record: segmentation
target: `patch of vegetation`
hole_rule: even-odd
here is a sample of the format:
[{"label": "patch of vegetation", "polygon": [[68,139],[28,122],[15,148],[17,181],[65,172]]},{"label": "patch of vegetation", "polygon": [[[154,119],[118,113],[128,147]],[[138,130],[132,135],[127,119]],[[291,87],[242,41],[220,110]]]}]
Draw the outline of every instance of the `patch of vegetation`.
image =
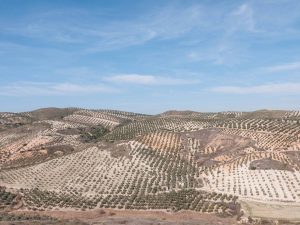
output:
[{"label": "patch of vegetation", "polygon": [[11,224],[18,225],[16,224],[25,225],[74,225],[83,225],[87,224],[79,221],[66,220],[58,219],[56,218],[43,215],[35,214],[27,214],[25,213],[21,214],[17,214],[5,212],[0,212],[0,222],[8,222],[6,223]]},{"label": "patch of vegetation", "polygon": [[81,129],[80,131],[80,135],[81,141],[86,142],[96,141],[100,139],[106,134],[110,131],[104,127],[99,125],[100,126],[91,127],[87,129]]},{"label": "patch of vegetation", "polygon": [[47,209],[51,209],[58,206],[64,208],[72,207],[73,208],[81,208],[83,209],[96,207],[97,202],[91,200],[85,197],[80,195],[79,193],[75,195],[74,194],[70,194],[58,193],[50,191],[43,191],[36,188],[35,189],[27,190],[23,190],[25,195],[25,199],[24,199],[28,208],[34,211],[38,210]]},{"label": "patch of vegetation", "polygon": [[249,168],[251,170],[272,170],[282,170],[293,171],[291,166],[290,166],[286,163],[285,163],[275,160],[267,158],[268,159],[264,159],[256,160],[251,162]]},{"label": "patch of vegetation", "polygon": [[0,209],[3,208],[1,209],[5,208],[10,207],[16,204],[17,203],[16,198],[17,198],[17,194],[11,193],[12,192],[7,192],[5,188],[4,187],[0,187]]},{"label": "patch of vegetation", "polygon": [[[207,213],[215,213],[221,216],[229,216],[238,215],[240,212],[240,204],[236,202],[237,198],[231,195],[225,195],[214,193],[209,193],[201,191],[197,191],[193,189],[187,189],[183,190],[177,191],[172,191],[167,193],[163,193],[152,195],[140,195],[134,194],[130,196],[120,195],[119,196],[109,195],[102,200],[99,207],[110,208],[119,208],[144,210],[151,209],[168,209],[174,211],[186,210],[190,210]],[[116,200],[118,201],[116,205]]]}]

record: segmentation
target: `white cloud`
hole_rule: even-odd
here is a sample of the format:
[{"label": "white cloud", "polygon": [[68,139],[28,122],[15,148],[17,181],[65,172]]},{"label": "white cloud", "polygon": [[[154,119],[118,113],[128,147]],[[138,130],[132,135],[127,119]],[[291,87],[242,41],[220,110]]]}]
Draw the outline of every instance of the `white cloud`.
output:
[{"label": "white cloud", "polygon": [[101,84],[86,85],[84,84],[62,83],[54,83],[32,82],[19,82],[14,84],[5,85],[0,87],[0,96],[49,96],[58,95],[56,96],[65,95],[82,95],[100,93],[112,93],[119,92],[115,89]]},{"label": "white cloud", "polygon": [[105,80],[116,83],[127,83],[145,85],[182,85],[198,83],[200,82],[199,80],[185,79],[177,78],[165,77],[149,75],[131,74],[120,74],[122,75],[117,75],[109,77],[108,76]]},{"label": "white cloud", "polygon": [[282,72],[295,70],[299,70],[300,72],[300,61],[295,62],[287,63],[285,64],[272,66],[264,68],[264,70],[271,73]]},{"label": "white cloud", "polygon": [[212,88],[211,91],[215,92],[233,94],[300,94],[300,83],[283,83],[279,84],[268,84],[253,86],[221,86]]},{"label": "white cloud", "polygon": [[118,75],[107,78],[106,79],[106,80],[118,83],[127,83],[144,84],[152,84],[156,82],[154,76],[148,75],[128,74],[123,74],[125,75]]}]

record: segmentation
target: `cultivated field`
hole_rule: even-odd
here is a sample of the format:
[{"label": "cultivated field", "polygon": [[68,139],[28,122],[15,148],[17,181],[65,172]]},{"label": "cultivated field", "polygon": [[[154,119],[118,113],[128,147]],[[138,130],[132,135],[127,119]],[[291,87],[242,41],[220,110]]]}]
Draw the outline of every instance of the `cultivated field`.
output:
[{"label": "cultivated field", "polygon": [[[230,221],[271,224],[276,223],[268,220],[277,220],[277,224],[289,224],[280,220],[286,219],[294,222],[299,220],[299,213],[288,213],[289,211],[298,212],[300,207],[300,111],[271,111],[203,113],[188,111],[170,111],[154,116],[113,110],[91,110],[75,108],[60,109],[50,108],[22,113],[0,113],[0,208],[6,214],[0,215],[0,220],[6,221],[11,218],[18,222],[15,215],[10,217],[6,213],[35,212],[41,221],[60,222],[59,211],[85,213],[106,209],[106,213],[115,211],[133,224],[138,222],[129,220],[127,216],[133,212],[162,212],[177,215],[181,213],[197,213],[202,219],[209,215],[213,218],[218,218],[226,224]],[[141,220],[145,225],[157,222],[173,225],[172,221],[154,221],[143,218]],[[107,224],[113,224],[111,218],[101,217],[107,219]],[[19,221],[25,219],[23,214]],[[54,215],[57,219],[50,218]]]}]

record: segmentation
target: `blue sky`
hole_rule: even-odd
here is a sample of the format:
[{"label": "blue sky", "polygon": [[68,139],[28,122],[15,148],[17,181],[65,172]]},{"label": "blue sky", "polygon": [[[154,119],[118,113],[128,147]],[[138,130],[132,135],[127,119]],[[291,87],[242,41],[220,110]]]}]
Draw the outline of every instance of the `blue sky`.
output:
[{"label": "blue sky", "polygon": [[63,107],[107,108],[148,113],[158,113],[169,109],[207,111],[220,111],[233,110],[246,111],[258,109],[300,109],[300,0],[274,0],[175,1],[139,1],[104,0],[100,1],[56,0],[47,1],[39,0],[0,0],[0,111],[25,111],[48,106]]}]

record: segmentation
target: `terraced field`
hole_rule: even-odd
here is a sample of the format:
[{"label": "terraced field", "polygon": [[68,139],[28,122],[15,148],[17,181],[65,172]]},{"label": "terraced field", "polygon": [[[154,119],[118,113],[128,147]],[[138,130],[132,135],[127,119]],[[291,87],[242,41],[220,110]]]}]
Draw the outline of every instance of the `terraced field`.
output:
[{"label": "terraced field", "polygon": [[111,110],[92,110],[72,108],[62,109],[51,108],[21,113],[0,113],[0,207],[11,210],[15,208],[32,211],[75,210],[117,209],[122,210],[166,210],[174,212],[186,210],[202,213],[247,220],[244,214],[248,209],[242,207],[256,204],[246,202],[286,204],[300,205],[300,113],[296,111],[270,111],[203,113],[188,111],[169,111],[155,116]]}]

